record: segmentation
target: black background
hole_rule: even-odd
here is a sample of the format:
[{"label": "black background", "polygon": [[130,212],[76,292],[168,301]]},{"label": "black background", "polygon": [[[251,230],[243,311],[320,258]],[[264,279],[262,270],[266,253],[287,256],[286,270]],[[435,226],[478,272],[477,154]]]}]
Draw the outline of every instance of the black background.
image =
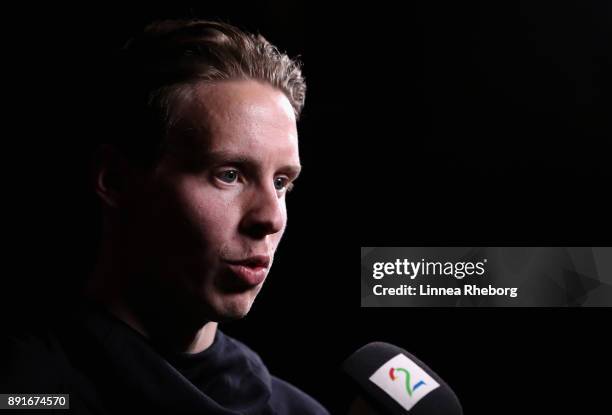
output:
[{"label": "black background", "polygon": [[309,89],[300,129],[303,174],[289,198],[289,227],[270,278],[247,319],[223,327],[258,352],[272,372],[300,386],[336,413],[344,413],[351,393],[338,368],[343,359],[360,346],[375,339],[395,343],[427,363],[455,389],[467,413],[604,413],[611,406],[604,391],[610,366],[609,309],[360,309],[356,262],[357,246],[609,245],[610,241],[609,163],[611,70],[611,14],[608,2],[421,2],[401,8],[380,2],[331,6],[326,3],[269,1],[265,2],[230,2],[223,6],[200,2],[191,7],[86,5],[7,11],[5,61],[5,165],[15,192],[5,201],[11,230],[4,290],[5,317],[44,313],[59,306],[91,267],[97,226],[96,212],[86,185],[88,138],[96,131],[101,103],[97,98],[104,87],[103,63],[108,54],[153,19],[177,17],[219,18],[252,31],[258,31],[291,56],[300,55]]}]

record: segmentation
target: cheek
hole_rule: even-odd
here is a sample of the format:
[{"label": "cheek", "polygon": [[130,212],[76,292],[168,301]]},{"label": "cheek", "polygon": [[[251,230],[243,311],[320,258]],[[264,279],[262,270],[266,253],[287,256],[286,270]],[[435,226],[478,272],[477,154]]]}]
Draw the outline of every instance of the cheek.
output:
[{"label": "cheek", "polygon": [[153,197],[147,201],[149,216],[141,219],[149,226],[148,235],[143,242],[148,245],[154,245],[160,256],[166,256],[170,258],[177,258],[186,263],[190,258],[194,261],[213,256],[227,238],[231,228],[235,213],[232,209],[231,201],[208,186],[200,179],[191,176],[166,177],[157,184]]},{"label": "cheek", "polygon": [[237,210],[236,205],[230,198],[211,189],[196,187],[188,183],[180,188],[180,215],[189,228],[193,229],[199,234],[201,238],[216,244],[221,243],[235,227],[239,216]]}]

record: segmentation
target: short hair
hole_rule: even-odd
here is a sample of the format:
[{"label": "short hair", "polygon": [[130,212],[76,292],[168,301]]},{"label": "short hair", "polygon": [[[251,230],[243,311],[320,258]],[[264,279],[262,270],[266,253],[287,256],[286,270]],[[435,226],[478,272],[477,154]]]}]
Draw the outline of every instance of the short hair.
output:
[{"label": "short hair", "polygon": [[283,92],[291,104],[297,121],[300,116],[305,101],[306,85],[300,62],[282,53],[262,36],[247,33],[227,23],[202,20],[165,20],[149,24],[141,34],[128,41],[118,54],[113,65],[113,85],[110,99],[111,117],[115,119],[105,141],[113,143],[132,160],[154,165],[163,154],[166,137],[177,118],[171,107],[185,87],[200,82],[251,79],[265,82]]}]

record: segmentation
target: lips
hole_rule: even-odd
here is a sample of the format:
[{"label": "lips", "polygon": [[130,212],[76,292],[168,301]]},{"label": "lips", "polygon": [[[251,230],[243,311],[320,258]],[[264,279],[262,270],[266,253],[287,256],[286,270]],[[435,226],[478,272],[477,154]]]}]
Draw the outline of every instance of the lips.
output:
[{"label": "lips", "polygon": [[260,284],[265,280],[270,264],[270,257],[263,255],[257,255],[245,259],[235,260],[227,260],[225,261],[232,272],[243,283],[252,287]]}]

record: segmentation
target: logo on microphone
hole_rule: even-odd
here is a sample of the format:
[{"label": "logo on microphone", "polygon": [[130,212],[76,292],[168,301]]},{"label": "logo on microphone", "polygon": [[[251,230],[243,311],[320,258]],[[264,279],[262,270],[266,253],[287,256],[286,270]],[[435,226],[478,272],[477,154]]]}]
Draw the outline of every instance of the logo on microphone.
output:
[{"label": "logo on microphone", "polygon": [[372,374],[369,379],[405,409],[409,410],[431,392],[440,386],[438,382],[433,378],[419,365],[404,354],[400,353],[385,363]]},{"label": "logo on microphone", "polygon": [[421,386],[425,385],[425,382],[421,380],[417,382],[414,386],[411,386],[411,376],[409,371],[403,368],[394,368],[392,367],[389,371],[389,377],[394,381],[398,379],[398,374],[402,372],[405,376],[405,387],[407,392],[410,397],[412,397],[413,391],[417,390]]}]

